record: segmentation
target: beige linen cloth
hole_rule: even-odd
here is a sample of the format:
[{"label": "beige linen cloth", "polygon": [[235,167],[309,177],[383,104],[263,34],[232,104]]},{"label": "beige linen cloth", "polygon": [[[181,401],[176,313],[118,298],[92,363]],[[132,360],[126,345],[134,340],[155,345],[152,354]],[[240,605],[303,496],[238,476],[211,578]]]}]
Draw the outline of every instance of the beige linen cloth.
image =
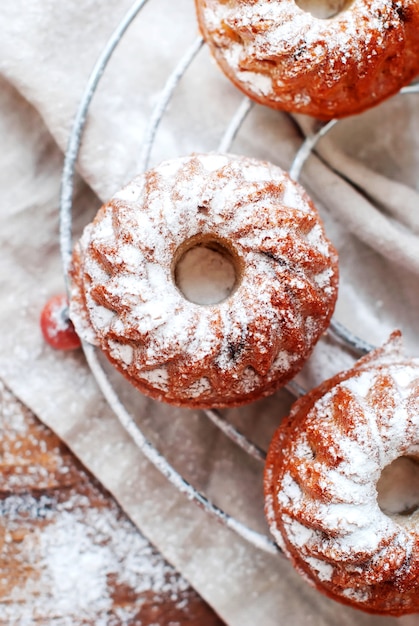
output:
[{"label": "beige linen cloth", "polygon": [[[308,587],[283,558],[265,555],[210,518],[180,494],[144,459],[105,403],[80,353],[58,354],[43,343],[38,325],[39,313],[48,297],[65,289],[58,247],[58,197],[62,157],[72,120],[90,72],[109,35],[129,7],[131,0],[2,0],[0,14],[1,229],[0,375],[13,392],[59,435],[116,498],[134,522],[231,626],[334,625],[416,624],[418,617],[390,618],[374,617],[337,604]],[[399,96],[361,116],[344,121],[318,146],[322,158],[311,157],[301,179],[318,204],[329,234],[341,255],[341,284],[336,317],[369,342],[379,345],[395,327],[403,330],[407,354],[419,356],[419,213],[417,175],[419,168],[419,95]],[[192,0],[150,0],[122,41],[110,63],[91,106],[80,159],[74,213],[76,234],[91,217],[99,205],[137,172],[142,141],[149,116],[170,71],[198,35]],[[261,466],[241,453],[198,412],[174,409],[145,399],[117,376],[114,384],[143,429],[179,470],[220,506],[264,533]],[[152,162],[193,151],[215,150],[227,123],[243,98],[212,63],[204,47],[181,82],[159,130],[152,153]],[[298,126],[309,133],[314,124],[303,117],[293,121],[287,116],[258,106],[252,110],[230,151],[265,158],[288,168],[302,138]],[[285,390],[272,397],[239,410],[229,411],[229,418],[264,448],[292,399]],[[352,363],[354,358],[331,339],[322,339],[298,381],[309,387]],[[75,624],[88,616],[69,615],[62,618]]]}]

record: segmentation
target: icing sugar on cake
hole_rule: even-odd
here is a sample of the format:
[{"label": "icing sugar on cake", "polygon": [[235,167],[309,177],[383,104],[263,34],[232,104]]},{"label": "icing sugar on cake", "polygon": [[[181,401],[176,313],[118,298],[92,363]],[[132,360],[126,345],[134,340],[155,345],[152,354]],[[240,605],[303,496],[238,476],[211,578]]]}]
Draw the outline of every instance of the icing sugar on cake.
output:
[{"label": "icing sugar on cake", "polygon": [[327,381],[295,404],[288,419],[282,424],[273,439],[266,466],[266,509],[271,530],[296,567],[310,582],[335,599],[375,613],[399,615],[418,611],[419,535],[418,500],[411,511],[403,510],[403,498],[399,498],[399,508],[386,513],[381,506],[377,486],[383,471],[400,458],[419,459],[419,360],[402,357],[398,333],[394,333],[388,344],[360,360],[353,369]]},{"label": "icing sugar on cake", "polygon": [[[327,325],[333,310],[337,289],[337,254],[326,237],[316,209],[300,186],[278,167],[250,158],[209,153],[165,162],[133,181],[100,210],[93,223],[87,226],[74,252],[70,312],[78,333],[87,340],[100,346],[123,374],[144,392],[168,402],[197,406],[224,406],[242,404],[272,392],[299,370]],[[186,252],[200,247],[228,257],[235,270],[236,280],[227,297],[213,303],[203,304],[189,301],[177,282],[177,264]]]},{"label": "icing sugar on cake", "polygon": [[321,19],[304,10],[293,0],[274,2],[263,0],[232,0],[228,2],[217,0],[196,0],[198,19],[202,33],[221,68],[235,84],[252,98],[269,106],[293,112],[306,113],[324,119],[352,114],[374,105],[396,92],[419,73],[418,45],[419,9],[416,2],[409,0],[358,0],[346,4],[329,19]]}]

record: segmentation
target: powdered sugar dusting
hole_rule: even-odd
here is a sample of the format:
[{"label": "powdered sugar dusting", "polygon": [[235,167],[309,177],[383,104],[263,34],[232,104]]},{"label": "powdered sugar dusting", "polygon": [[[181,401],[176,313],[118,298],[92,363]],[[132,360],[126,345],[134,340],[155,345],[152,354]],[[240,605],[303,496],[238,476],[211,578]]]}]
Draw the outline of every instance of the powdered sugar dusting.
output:
[{"label": "powdered sugar dusting", "polygon": [[238,75],[241,81],[251,84],[256,93],[266,96],[270,94],[272,90],[272,79],[268,76],[254,72],[244,71],[238,71]]},{"label": "powdered sugar dusting", "polygon": [[[409,82],[419,71],[419,62],[411,58],[410,51],[419,45],[416,31],[419,24],[419,13],[413,1],[395,2],[388,0],[356,0],[329,19],[319,19],[303,9],[293,0],[274,2],[259,0],[221,2],[217,0],[198,0],[198,15],[202,31],[216,59],[225,73],[249,95],[270,106],[296,112],[304,112],[321,117],[341,116],[367,107],[390,95]],[[390,74],[396,63],[400,69],[397,78],[390,75],[383,81],[383,62]],[[369,85],[369,93],[364,88],[358,92],[354,85],[354,74],[360,83],[365,79]],[[403,15],[404,10],[409,16],[408,25]]]},{"label": "powdered sugar dusting", "polygon": [[63,310],[63,306],[61,302],[57,300],[53,304],[50,309],[51,324],[48,328],[51,336],[57,335],[59,333],[67,330],[68,326],[68,319],[65,314],[65,310]]},{"label": "powdered sugar dusting", "polygon": [[306,557],[305,561],[309,564],[310,568],[317,572],[318,577],[320,581],[330,581],[332,577],[333,571],[333,567],[329,564],[322,560],[311,557]]},{"label": "powdered sugar dusting", "polygon": [[[182,158],[159,166],[132,182],[127,193],[120,193],[100,211],[94,223],[86,228],[75,252],[71,315],[79,333],[83,335],[88,325],[92,328],[100,345],[141,388],[141,381],[152,384],[154,371],[166,371],[165,376],[159,375],[156,386],[166,400],[189,401],[191,396],[208,405],[236,403],[273,390],[301,366],[326,325],[335,304],[337,279],[336,254],[325,235],[315,208],[301,188],[276,166],[253,159],[228,155],[208,154]],[[233,274],[224,280],[222,302],[207,304],[208,299],[191,302],[185,299],[183,273],[177,285],[174,278],[177,254],[186,259],[186,252],[204,251],[209,240],[226,249],[233,256],[239,279]],[[307,315],[306,297],[323,302],[314,316]],[[192,263],[195,273],[201,268],[195,256]],[[201,272],[196,287],[201,292]]]},{"label": "powdered sugar dusting", "polygon": [[[316,399],[306,413],[299,414],[298,402],[291,416],[282,446],[280,464],[271,451],[268,457],[267,480],[272,490],[268,517],[274,536],[281,535],[287,546],[287,551],[298,567],[309,573],[313,583],[325,585],[332,594],[349,598],[373,607],[378,582],[387,581],[381,593],[388,594],[388,610],[395,610],[406,602],[406,594],[411,594],[411,601],[415,602],[411,582],[412,572],[416,572],[419,566],[415,556],[419,546],[417,518],[384,513],[377,502],[377,484],[384,468],[404,456],[418,458],[419,430],[419,360],[407,360],[390,345],[378,350],[359,362],[350,372]],[[282,437],[280,428],[276,437]],[[275,437],[273,451],[277,445]]]},{"label": "powdered sugar dusting", "polygon": [[0,381],[0,418],[2,430],[2,497],[0,501],[0,535],[2,542],[2,564],[0,621],[11,626],[31,626],[38,623],[67,625],[93,623],[98,626],[122,626],[140,622],[142,606],[153,606],[169,601],[179,617],[187,614],[191,591],[187,582],[158,554],[111,500],[103,495],[65,451],[59,449],[56,437],[35,421],[31,413],[21,405]]},{"label": "powdered sugar dusting", "polygon": [[[60,615],[62,625],[77,623],[81,620],[96,619],[95,624],[127,624],[137,615],[141,605],[141,601],[116,609],[115,619],[109,615],[114,612],[114,600],[113,595],[118,587],[131,588],[139,597],[146,592],[155,597],[167,591],[181,603],[184,592],[188,589],[188,584],[173,571],[138,533],[133,533],[128,522],[124,524],[116,518],[115,511],[105,510],[99,511],[83,506],[70,512],[63,511],[40,531],[26,534],[20,549],[27,557],[26,568],[35,570],[35,575],[14,586],[6,602],[2,602],[2,617],[10,624],[33,624],[35,620],[48,620]],[[10,515],[11,502],[6,501],[2,508],[3,515]],[[36,589],[42,589],[42,601],[37,598]],[[24,607],[24,611],[15,609],[19,606]],[[20,512],[25,508],[20,502]],[[101,541],[107,541],[106,545],[101,545]]]}]

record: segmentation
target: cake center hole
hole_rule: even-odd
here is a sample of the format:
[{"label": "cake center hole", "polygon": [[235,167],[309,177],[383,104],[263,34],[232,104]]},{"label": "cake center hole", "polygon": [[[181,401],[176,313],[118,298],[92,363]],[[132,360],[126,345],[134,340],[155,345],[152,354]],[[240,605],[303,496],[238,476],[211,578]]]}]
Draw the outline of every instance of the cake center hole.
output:
[{"label": "cake center hole", "polygon": [[231,251],[219,242],[214,240],[209,240],[196,243],[187,248],[181,255],[175,265],[174,274],[174,279],[178,288],[187,300],[194,303],[204,305],[217,304],[229,297],[237,285],[238,275],[237,263]]},{"label": "cake center hole", "polygon": [[328,19],[336,16],[346,10],[351,3],[351,0],[295,0],[295,2],[300,9],[310,14],[319,19]]},{"label": "cake center hole", "polygon": [[419,509],[419,460],[412,457],[404,456],[397,459],[383,469],[377,485],[378,498],[377,499],[380,509],[386,514],[390,516],[395,515],[410,515]]}]

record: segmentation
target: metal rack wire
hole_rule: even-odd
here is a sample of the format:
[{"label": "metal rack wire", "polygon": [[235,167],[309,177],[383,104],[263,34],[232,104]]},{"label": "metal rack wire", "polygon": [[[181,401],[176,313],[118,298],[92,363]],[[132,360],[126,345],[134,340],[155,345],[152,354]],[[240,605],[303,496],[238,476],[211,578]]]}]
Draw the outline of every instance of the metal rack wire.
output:
[{"label": "metal rack wire", "polygon": [[[133,417],[123,404],[100,362],[96,348],[84,342],[83,349],[90,368],[104,396],[122,425],[137,446],[145,456],[170,482],[178,490],[255,547],[269,553],[277,553],[282,550],[267,536],[251,529],[219,508],[184,479],[144,435]],[[63,272],[67,288],[72,249],[72,213],[75,170],[89,108],[96,89],[113,53],[127,30],[148,0],[136,0],[111,36],[92,71],[74,119],[65,156],[60,197],[60,244]],[[202,37],[198,37],[185,53],[168,78],[151,114],[142,146],[139,170],[146,171],[157,130],[180,80],[201,49],[204,43]],[[219,413],[213,410],[204,410],[211,422],[248,455],[263,463],[266,452],[250,441]],[[313,151],[318,141],[336,125],[336,119],[320,126],[319,130],[305,139],[297,153],[290,169],[291,176],[297,180],[307,159]],[[241,102],[226,128],[218,147],[219,152],[227,152],[244,121],[254,105],[246,96]],[[356,336],[337,321],[333,319],[329,330],[357,354],[365,354],[374,347]],[[296,398],[306,392],[293,380],[287,387]],[[419,84],[404,88],[403,93],[419,92]]]}]

